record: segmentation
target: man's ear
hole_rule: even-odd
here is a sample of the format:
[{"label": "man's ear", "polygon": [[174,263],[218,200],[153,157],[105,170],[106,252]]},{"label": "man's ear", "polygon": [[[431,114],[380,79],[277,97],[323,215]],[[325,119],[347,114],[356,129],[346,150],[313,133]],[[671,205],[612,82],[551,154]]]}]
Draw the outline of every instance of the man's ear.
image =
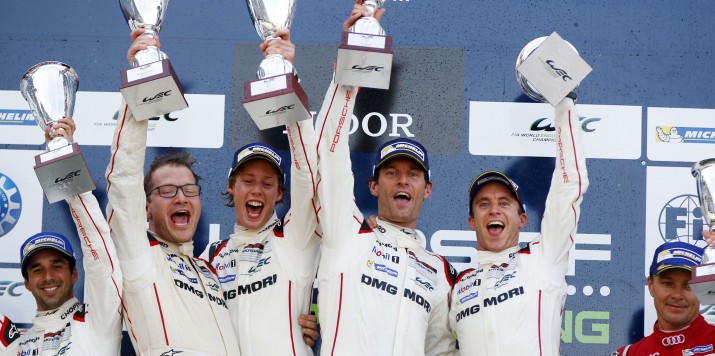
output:
[{"label": "man's ear", "polygon": [[71,277],[73,285],[78,281],[78,271],[76,265],[71,272]]},{"label": "man's ear", "polygon": [[520,221],[519,228],[520,230],[526,227],[528,223],[528,218],[526,214],[525,213],[521,213],[520,216]]},{"label": "man's ear", "polygon": [[378,197],[378,183],[376,180],[372,179],[368,182],[368,185],[371,193],[374,197]]},{"label": "man's ear", "polygon": [[429,199],[431,197],[433,186],[431,182],[425,186],[424,199],[425,200]]}]

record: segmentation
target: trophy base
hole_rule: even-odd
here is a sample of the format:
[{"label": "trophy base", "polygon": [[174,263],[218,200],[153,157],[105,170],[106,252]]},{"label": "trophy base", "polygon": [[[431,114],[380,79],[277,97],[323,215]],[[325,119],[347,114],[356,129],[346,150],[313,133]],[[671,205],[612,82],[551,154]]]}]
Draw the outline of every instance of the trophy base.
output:
[{"label": "trophy base", "polygon": [[120,91],[131,112],[138,121],[144,120],[187,108],[188,104],[185,98],[181,84],[175,72],[168,59],[164,59],[135,68],[122,71]]},{"label": "trophy base", "polygon": [[700,300],[700,304],[707,305],[715,304],[715,263],[711,263],[695,266],[692,268],[692,278],[690,281],[690,287],[696,294]]},{"label": "trophy base", "polygon": [[291,73],[244,82],[244,99],[242,103],[259,129],[262,130],[312,118],[309,109],[308,99],[296,76]]},{"label": "trophy base", "polygon": [[335,79],[336,84],[381,89],[389,89],[393,57],[392,48],[392,37],[386,36],[373,35],[347,32],[343,32],[341,42],[338,51]]},{"label": "trophy base", "polygon": [[38,179],[47,199],[50,204],[95,189],[91,175],[77,143],[73,143],[58,149],[35,156],[35,164],[34,169]]}]

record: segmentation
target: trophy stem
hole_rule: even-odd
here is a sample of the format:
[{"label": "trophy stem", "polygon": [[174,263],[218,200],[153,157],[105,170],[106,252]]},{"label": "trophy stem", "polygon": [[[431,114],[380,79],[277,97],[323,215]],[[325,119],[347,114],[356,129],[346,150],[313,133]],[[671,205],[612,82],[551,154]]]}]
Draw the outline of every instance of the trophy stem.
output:
[{"label": "trophy stem", "polygon": [[46,151],[49,152],[70,145],[70,143],[66,138],[59,136],[61,137],[55,137],[50,141],[47,144]]}]

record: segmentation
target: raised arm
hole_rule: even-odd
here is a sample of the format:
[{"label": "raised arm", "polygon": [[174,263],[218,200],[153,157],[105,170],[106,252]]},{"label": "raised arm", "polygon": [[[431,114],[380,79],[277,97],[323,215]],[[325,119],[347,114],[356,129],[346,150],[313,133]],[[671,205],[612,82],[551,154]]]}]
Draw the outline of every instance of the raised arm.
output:
[{"label": "raised arm", "polygon": [[76,227],[83,255],[84,276],[85,282],[85,294],[84,303],[88,305],[86,312],[91,316],[88,321],[92,326],[96,336],[111,339],[118,348],[122,336],[121,305],[122,279],[114,245],[110,235],[109,226],[104,217],[95,197],[90,191],[67,199],[71,215]]},{"label": "raised arm", "polygon": [[[115,244],[124,279],[133,280],[145,275],[153,279],[155,275],[146,273],[155,273],[151,267],[150,251],[146,233],[146,198],[143,187],[144,167],[147,133],[147,120],[137,122],[124,101],[120,108],[112,143],[110,161],[106,171],[108,201],[107,217]],[[139,37],[141,31],[136,30],[132,32],[134,42],[130,48],[130,58],[135,53],[147,45],[147,38]]]},{"label": "raised arm", "polygon": [[531,247],[539,248],[546,262],[557,264],[566,260],[570,249],[574,242],[580,213],[580,204],[589,184],[583,147],[582,131],[573,99],[566,98],[556,106],[555,120],[556,134],[556,166],[552,177],[550,190],[547,197],[541,229],[541,243]]}]

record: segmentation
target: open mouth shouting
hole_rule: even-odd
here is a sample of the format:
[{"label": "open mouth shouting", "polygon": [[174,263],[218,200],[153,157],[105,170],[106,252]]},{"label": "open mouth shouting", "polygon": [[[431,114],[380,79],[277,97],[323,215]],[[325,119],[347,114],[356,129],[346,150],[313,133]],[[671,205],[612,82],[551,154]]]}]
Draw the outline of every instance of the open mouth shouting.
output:
[{"label": "open mouth shouting", "polygon": [[411,195],[409,193],[405,192],[397,192],[393,197],[393,198],[398,204],[399,205],[405,205],[409,203],[412,199]]},{"label": "open mouth shouting", "polygon": [[172,214],[170,218],[172,222],[173,223],[178,226],[183,226],[188,225],[190,220],[191,216],[190,212],[187,210],[177,210]]},{"label": "open mouth shouting", "polygon": [[254,200],[250,200],[244,205],[246,206],[247,216],[252,219],[257,219],[261,216],[264,206],[262,202]]},{"label": "open mouth shouting", "polygon": [[505,226],[503,222],[495,220],[496,221],[491,221],[487,223],[487,227],[486,225],[488,231],[491,236],[496,236],[500,235],[502,231],[503,231]]}]

